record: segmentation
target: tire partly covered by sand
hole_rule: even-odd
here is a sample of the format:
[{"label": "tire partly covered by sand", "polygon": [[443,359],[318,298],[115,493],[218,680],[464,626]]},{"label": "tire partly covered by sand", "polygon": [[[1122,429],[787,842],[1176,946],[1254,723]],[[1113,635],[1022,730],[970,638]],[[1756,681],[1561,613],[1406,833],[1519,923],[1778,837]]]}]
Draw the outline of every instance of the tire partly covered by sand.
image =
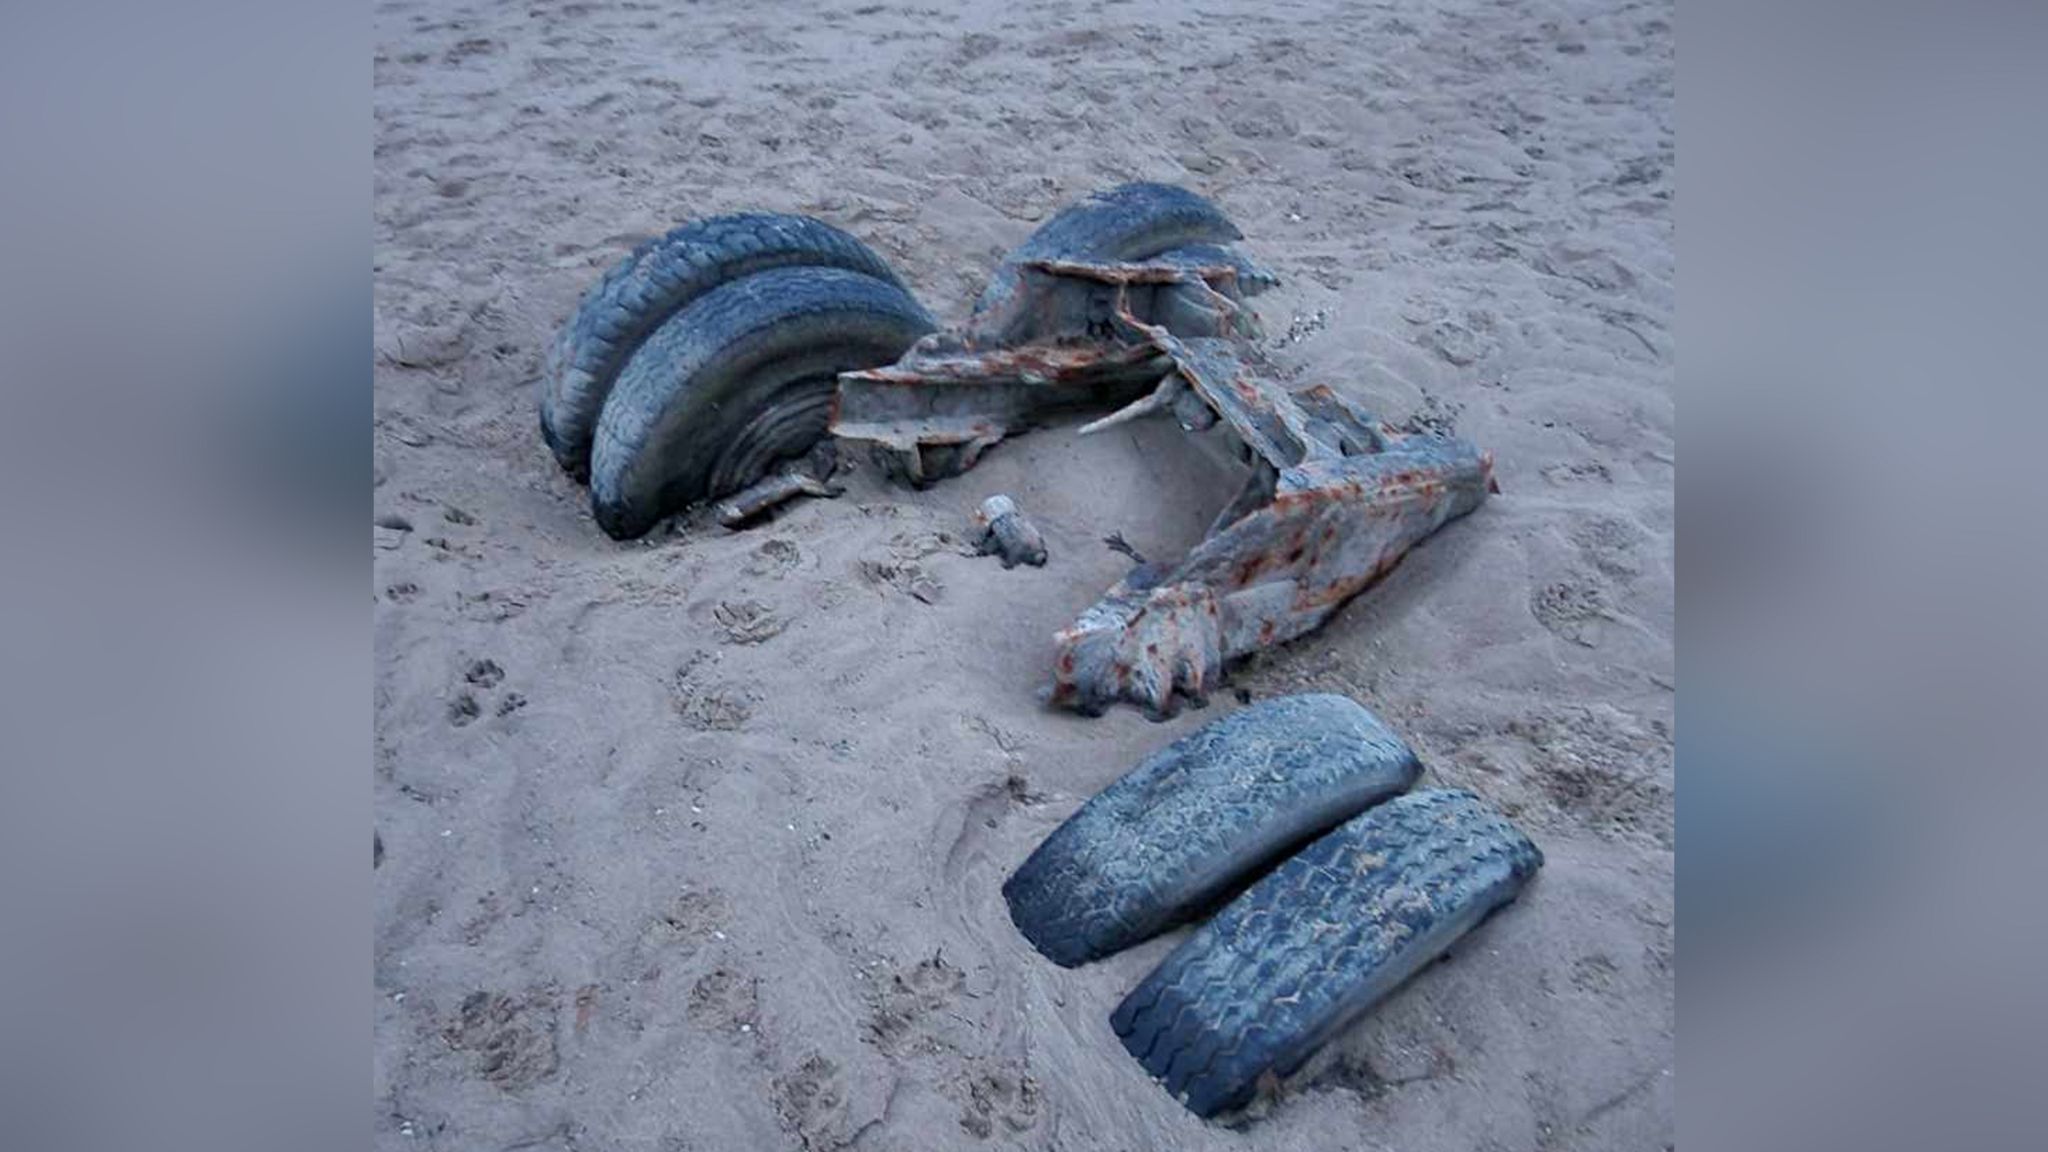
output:
[{"label": "tire partly covered by sand", "polygon": [[1283,1079],[1301,1067],[1316,1049],[1518,893],[1543,863],[1542,853],[1515,827],[1468,791],[1423,791],[1389,800],[1315,841],[1244,892],[1180,945],[1115,1009],[1110,1022],[1126,1049],[1183,1105],[1204,1118],[1244,1106],[1268,1075]]},{"label": "tire partly covered by sand", "polygon": [[1344,695],[1316,694],[1270,699],[1210,724],[1150,756],[1095,797],[1051,834],[1003,886],[1012,920],[1042,954],[1068,968],[1106,956],[1200,915],[1287,851],[1412,785],[1422,769],[1413,750],[1366,709]]},{"label": "tire partly covered by sand", "polygon": [[541,434],[563,467],[578,479],[587,475],[593,434],[608,396],[629,359],[655,329],[685,306],[723,284],[770,269],[788,267],[842,268],[903,288],[887,262],[854,237],[817,219],[798,215],[744,212],[691,222],[645,244],[610,269],[587,294],[554,343],[540,390]]},{"label": "tire partly covered by sand", "polygon": [[1022,279],[1021,264],[1035,260],[1136,261],[1192,245],[1227,244],[1243,235],[1217,206],[1192,191],[1173,185],[1140,182],[1126,184],[1098,192],[1066,208],[1038,228],[1001,262],[973,310],[978,315],[994,308],[1015,293]]},{"label": "tire partly covered by sand", "polygon": [[842,268],[795,266],[769,269],[731,280],[702,295],[665,320],[627,361],[601,410],[591,447],[590,482],[593,513],[606,533],[621,540],[645,534],[661,518],[688,505],[730,494],[760,479],[776,461],[803,453],[825,433],[839,372],[892,363],[935,324],[920,304],[894,280]]}]

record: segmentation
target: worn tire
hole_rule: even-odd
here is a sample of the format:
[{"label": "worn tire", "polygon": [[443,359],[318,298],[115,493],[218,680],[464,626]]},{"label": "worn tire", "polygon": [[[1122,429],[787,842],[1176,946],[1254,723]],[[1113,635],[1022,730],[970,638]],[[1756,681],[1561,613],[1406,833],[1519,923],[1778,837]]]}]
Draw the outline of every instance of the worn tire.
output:
[{"label": "worn tire", "polygon": [[630,358],[603,408],[593,440],[590,479],[593,513],[605,532],[619,540],[642,535],[662,517],[687,505],[729,494],[757,480],[779,459],[802,453],[824,434],[839,372],[891,363],[935,324],[904,288],[863,273],[834,268],[783,267],[753,274],[718,286],[665,321]]},{"label": "worn tire", "polygon": [[1204,1118],[1247,1105],[1268,1073],[1283,1078],[1297,1070],[1321,1045],[1500,906],[1513,899],[1542,863],[1542,854],[1524,835],[1469,792],[1415,792],[1371,809],[1303,849],[1239,896],[1171,953],[1115,1010],[1110,1022],[1127,1050],[1186,1107]]},{"label": "worn tire", "polygon": [[1205,912],[1251,875],[1304,841],[1412,785],[1421,768],[1412,750],[1362,706],[1343,696],[1318,694],[1273,698],[1206,726],[1154,754],[1089,801],[1045,840],[1003,886],[1011,917],[1025,937],[1046,957],[1068,968],[1113,953]]},{"label": "worn tire", "polygon": [[1026,261],[1050,259],[1109,261],[1144,259],[1173,249],[1198,244],[1226,244],[1242,235],[1217,206],[1189,190],[1168,184],[1128,183],[1094,194],[1066,208],[1038,228],[1001,262],[974,308],[976,315],[992,310],[1015,293],[1023,277],[1019,266]]},{"label": "worn tire", "polygon": [[647,336],[677,311],[723,283],[772,268],[797,266],[845,268],[903,287],[886,261],[857,239],[821,221],[793,214],[746,213],[699,219],[642,245],[612,268],[589,290],[553,345],[541,386],[540,411],[542,436],[564,468],[579,478],[587,473],[592,437],[604,404],[620,372]]},{"label": "worn tire", "polygon": [[1148,256],[1147,261],[1167,263],[1186,268],[1221,265],[1234,269],[1236,273],[1235,288],[1239,297],[1255,296],[1276,287],[1280,282],[1276,274],[1246,256],[1234,246],[1208,243],[1181,246]]}]

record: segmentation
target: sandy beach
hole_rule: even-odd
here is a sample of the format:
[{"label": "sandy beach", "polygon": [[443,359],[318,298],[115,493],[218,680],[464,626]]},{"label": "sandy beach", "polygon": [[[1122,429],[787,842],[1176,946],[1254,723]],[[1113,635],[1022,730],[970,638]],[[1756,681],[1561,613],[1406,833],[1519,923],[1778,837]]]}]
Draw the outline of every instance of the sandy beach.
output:
[{"label": "sandy beach", "polygon": [[[382,1149],[1486,1149],[1662,1149],[1675,1142],[1673,849],[1675,352],[1674,4],[1606,1],[933,3],[416,1],[375,6],[375,1142]],[[686,516],[629,545],[609,541],[539,439],[535,390],[548,346],[586,288],[636,243],[695,217],[750,208],[815,214],[873,245],[942,322],[959,321],[1000,256],[1058,208],[1096,189],[1139,178],[1183,184],[1220,204],[1283,285],[1257,299],[1270,354],[1292,379],[1327,383],[1388,419],[1448,427],[1494,452],[1501,495],[1429,540],[1316,634],[1252,658],[1206,708],[1156,724],[1129,707],[1092,720],[1041,706],[1052,636],[1128,568],[1104,536],[1168,557],[1196,542],[1233,487],[1161,420],[1082,439],[1055,427],[1002,443],[966,476],[912,492],[856,459],[840,499],[807,501],[745,533]],[[998,887],[1050,830],[1149,751],[1251,700],[1311,689],[1356,697],[1417,747],[1429,786],[1469,787],[1514,816],[1549,859],[1525,895],[1337,1039],[1270,1111],[1235,1128],[1202,1123],[1151,1082],[1109,1029],[1108,1014],[1184,933],[1069,971],[1040,958],[1010,923]],[[972,554],[972,510],[1008,492],[1045,532],[1051,562],[1012,570]]]}]

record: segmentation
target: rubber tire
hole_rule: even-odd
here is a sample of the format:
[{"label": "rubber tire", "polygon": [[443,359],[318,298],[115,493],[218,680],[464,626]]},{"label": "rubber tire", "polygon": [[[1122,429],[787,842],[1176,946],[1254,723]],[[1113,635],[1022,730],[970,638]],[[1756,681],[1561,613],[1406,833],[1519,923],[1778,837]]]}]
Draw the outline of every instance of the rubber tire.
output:
[{"label": "rubber tire", "polygon": [[1289,850],[1413,784],[1422,769],[1413,751],[1367,710],[1346,696],[1314,694],[1269,699],[1202,728],[1151,756],[1089,801],[1045,840],[1002,887],[1014,924],[1044,956],[1065,968],[1101,958],[1199,916]]},{"label": "rubber tire", "polygon": [[1018,266],[1025,261],[1051,259],[1086,260],[1140,260],[1172,249],[1201,244],[1224,244],[1241,238],[1241,233],[1215,205],[1189,190],[1172,185],[1139,182],[1121,185],[1092,195],[1060,211],[1002,260],[975,306],[976,316],[991,310],[1014,294],[1023,276]]},{"label": "rubber tire", "polygon": [[541,434],[561,465],[579,479],[587,475],[593,433],[608,395],[628,360],[650,333],[680,309],[723,283],[771,268],[797,266],[845,268],[903,287],[885,260],[849,234],[814,218],[789,214],[745,213],[696,220],[638,247],[590,289],[552,347],[540,394]]},{"label": "rubber tire", "polygon": [[1239,297],[1255,296],[1278,286],[1280,282],[1277,275],[1255,262],[1231,245],[1205,243],[1182,246],[1147,256],[1148,261],[1169,263],[1182,267],[1194,267],[1224,265],[1237,271],[1235,287]]},{"label": "rubber tire", "polygon": [[[934,329],[934,321],[908,292],[891,282],[843,269],[785,266],[731,281],[704,295],[664,322],[629,360],[606,402],[593,440],[590,479],[593,512],[603,530],[618,540],[641,536],[665,515],[694,503],[724,496],[760,478],[777,457],[800,454],[824,434],[839,372],[892,363],[918,338]],[[762,451],[764,435],[780,446],[780,451]],[[736,452],[749,463],[735,465]]]},{"label": "rubber tire", "polygon": [[1172,952],[1115,1010],[1110,1022],[1127,1050],[1187,1108],[1205,1118],[1249,1104],[1267,1073],[1281,1079],[1298,1070],[1320,1046],[1499,907],[1512,900],[1543,863],[1542,854],[1523,834],[1468,791],[1415,792],[1374,808],[1313,843],[1247,890]]}]

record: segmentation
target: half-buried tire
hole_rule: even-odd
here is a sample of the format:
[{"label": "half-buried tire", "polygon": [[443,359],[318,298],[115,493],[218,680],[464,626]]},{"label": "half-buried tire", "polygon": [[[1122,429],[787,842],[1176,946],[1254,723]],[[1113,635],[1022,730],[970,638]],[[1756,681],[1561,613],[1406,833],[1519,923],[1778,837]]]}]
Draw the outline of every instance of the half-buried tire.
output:
[{"label": "half-buried tire", "polygon": [[858,272],[902,287],[885,260],[849,234],[808,216],[766,213],[746,213],[695,220],[643,245],[610,269],[586,294],[552,346],[540,393],[541,434],[563,467],[578,478],[587,474],[593,433],[607,398],[624,366],[650,333],[686,305],[728,281],[777,267],[833,267]]},{"label": "half-buried tire", "polygon": [[839,372],[891,363],[935,324],[922,307],[898,284],[862,273],[837,268],[783,267],[732,280],[706,293],[663,322],[629,359],[604,404],[592,445],[590,480],[593,513],[605,532],[619,540],[641,536],[664,516],[690,505],[729,494],[757,481],[779,460],[805,453],[825,432]]},{"label": "half-buried tire", "polygon": [[1262,869],[1300,844],[1412,785],[1421,770],[1414,752],[1361,705],[1341,695],[1313,694],[1270,699],[1206,726],[1151,756],[1088,802],[1045,840],[1002,888],[1014,923],[1043,955],[1068,967],[1106,956],[1204,913]]},{"label": "half-buried tire", "polygon": [[1515,895],[1542,865],[1542,854],[1522,833],[1469,792],[1451,790],[1415,792],[1371,809],[1306,847],[1245,891],[1173,951],[1115,1010],[1110,1022],[1126,1048],[1182,1105],[1205,1118],[1250,1103],[1269,1072],[1274,1083],[1298,1070],[1319,1047]]},{"label": "half-buried tire", "polygon": [[1023,280],[1022,264],[1033,260],[1134,261],[1192,245],[1226,244],[1241,237],[1241,233],[1216,205],[1189,190],[1172,185],[1140,182],[1121,185],[1094,194],[1064,209],[1037,229],[999,264],[973,311],[985,313],[1009,298]]}]

